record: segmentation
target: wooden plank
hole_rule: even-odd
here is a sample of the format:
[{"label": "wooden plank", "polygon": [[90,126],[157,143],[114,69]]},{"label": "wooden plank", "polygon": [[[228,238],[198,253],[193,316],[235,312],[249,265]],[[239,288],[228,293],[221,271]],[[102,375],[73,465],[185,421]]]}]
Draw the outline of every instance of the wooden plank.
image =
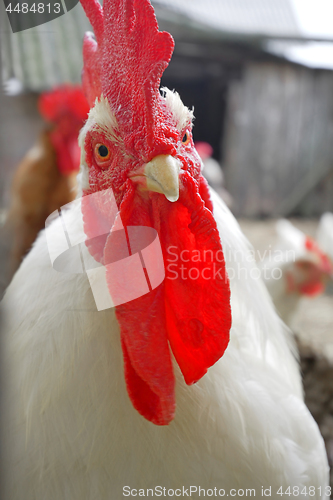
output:
[{"label": "wooden plank", "polygon": [[[242,80],[232,84],[229,94],[229,98],[225,145],[225,169],[227,186],[236,201],[235,211],[237,215],[257,216],[264,215],[280,215],[292,213],[301,202],[304,196],[308,197],[310,206],[309,194],[329,172],[333,165],[333,73],[329,71],[321,71],[298,67],[289,63],[281,64],[256,62],[248,64]],[[317,203],[327,206],[323,199],[321,203],[317,196]],[[310,210],[314,210],[312,201]]]}]

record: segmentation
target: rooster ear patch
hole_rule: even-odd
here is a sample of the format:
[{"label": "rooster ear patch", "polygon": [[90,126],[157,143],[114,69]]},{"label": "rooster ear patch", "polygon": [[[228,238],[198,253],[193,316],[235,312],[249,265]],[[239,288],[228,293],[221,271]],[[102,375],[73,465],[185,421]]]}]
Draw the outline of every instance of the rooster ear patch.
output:
[{"label": "rooster ear patch", "polygon": [[161,89],[164,94],[164,98],[168,109],[171,113],[175,121],[176,128],[181,132],[187,127],[192,125],[192,122],[194,118],[194,114],[193,109],[189,110],[183,103],[179,95],[176,91],[170,91],[168,88],[164,87]]}]

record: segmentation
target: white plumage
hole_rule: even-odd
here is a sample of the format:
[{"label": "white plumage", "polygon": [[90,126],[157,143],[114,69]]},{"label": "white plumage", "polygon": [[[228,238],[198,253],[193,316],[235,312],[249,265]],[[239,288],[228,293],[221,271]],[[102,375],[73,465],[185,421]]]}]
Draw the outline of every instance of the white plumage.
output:
[{"label": "white plumage", "polygon": [[333,262],[333,213],[327,212],[321,216],[317,232],[317,239],[318,243],[323,250],[328,254]]},{"label": "white plumage", "polygon": [[[5,404],[5,471],[7,495],[11,500],[78,499],[117,500],[122,497],[124,485],[138,489],[159,486],[175,489],[194,485],[206,488],[240,489],[255,488],[257,497],[261,497],[261,487],[272,488],[272,498],[285,498],[277,495],[278,488],[306,487],[304,498],[328,499],[328,467],[323,442],[316,425],[304,404],[298,365],[292,353],[293,344],[288,332],[275,313],[265,287],[252,271],[255,267],[248,258],[249,246],[233,217],[220,199],[212,192],[215,212],[231,282],[232,312],[233,323],[230,343],[225,354],[196,385],[187,387],[175,362],[177,410],[175,420],[169,426],[156,426],[142,418],[132,406],[126,391],[118,326],[113,309],[97,312],[86,275],[61,274],[52,269],[43,231],[12,281],[3,300],[6,319],[4,342]],[[309,486],[314,487],[315,495],[309,494]]]}]

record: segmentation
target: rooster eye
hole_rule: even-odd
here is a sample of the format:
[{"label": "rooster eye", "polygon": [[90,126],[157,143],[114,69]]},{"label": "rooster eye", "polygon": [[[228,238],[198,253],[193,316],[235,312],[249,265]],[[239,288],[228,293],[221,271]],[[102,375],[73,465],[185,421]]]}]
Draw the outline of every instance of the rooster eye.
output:
[{"label": "rooster eye", "polygon": [[98,152],[101,157],[106,157],[108,154],[108,149],[105,145],[101,145],[100,147],[99,145]]},{"label": "rooster eye", "polygon": [[106,145],[99,143],[97,145],[96,143],[94,150],[96,159],[100,162],[104,162],[110,159],[110,151]]},{"label": "rooster eye", "polygon": [[188,133],[186,132],[185,132],[182,139],[182,143],[185,145],[187,145],[189,143],[190,139],[190,137]]}]

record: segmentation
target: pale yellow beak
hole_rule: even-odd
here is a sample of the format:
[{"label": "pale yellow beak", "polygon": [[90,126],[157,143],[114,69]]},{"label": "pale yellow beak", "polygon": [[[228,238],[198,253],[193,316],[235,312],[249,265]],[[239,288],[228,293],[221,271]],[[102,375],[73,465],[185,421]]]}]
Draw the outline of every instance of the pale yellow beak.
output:
[{"label": "pale yellow beak", "polygon": [[133,181],[140,182],[139,178],[145,177],[144,187],[150,191],[157,192],[165,195],[170,202],[174,202],[178,200],[179,196],[179,174],[181,165],[179,161],[170,155],[158,155],[140,169],[140,171],[134,173],[131,177]]}]

